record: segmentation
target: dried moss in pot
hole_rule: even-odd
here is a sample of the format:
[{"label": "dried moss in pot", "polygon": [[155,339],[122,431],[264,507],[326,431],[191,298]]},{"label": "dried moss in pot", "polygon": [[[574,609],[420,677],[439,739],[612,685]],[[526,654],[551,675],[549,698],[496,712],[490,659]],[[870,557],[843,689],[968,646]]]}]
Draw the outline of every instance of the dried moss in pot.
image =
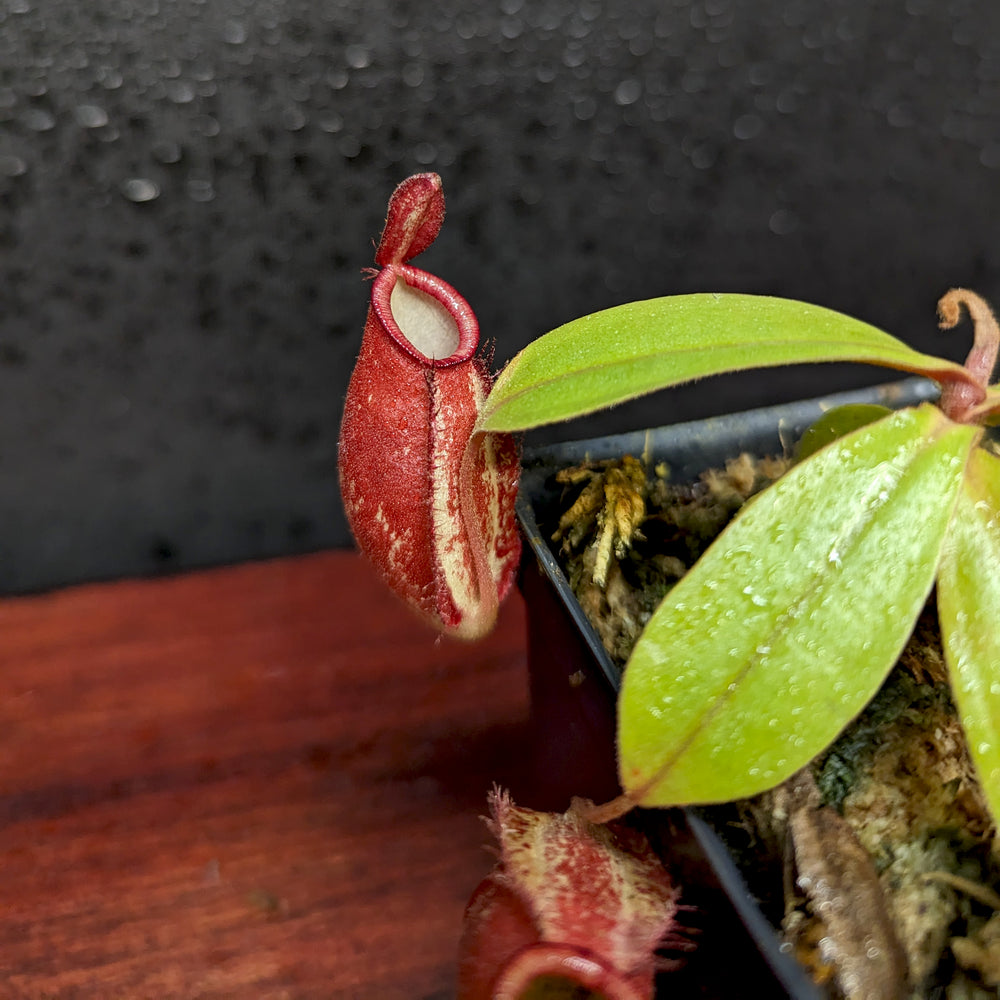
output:
[{"label": "dried moss in pot", "polygon": [[[551,538],[559,544],[567,578],[613,661],[622,669],[644,625],[669,589],[693,564],[748,499],[785,472],[790,461],[779,457],[756,459],[746,453],[728,462],[724,469],[707,471],[698,484],[671,483],[666,465],[655,466],[648,478],[644,464],[630,455],[617,460],[583,464],[557,472],[557,481],[565,485],[567,505]],[[619,512],[640,509],[642,515],[627,522]],[[574,497],[573,487],[584,486]]]},{"label": "dried moss in pot", "polygon": [[[860,995],[979,1000],[996,996],[1000,978],[1000,899],[991,886],[1000,883],[1000,850],[947,685],[935,612],[929,604],[895,669],[870,705],[813,765],[774,790],[736,803],[703,809],[737,858],[755,895],[791,950],[832,997]],[[633,457],[563,470],[558,477],[566,486],[564,511],[554,531],[571,584],[613,661],[623,666],[637,637],[661,598],[696,560],[746,501],[783,473],[789,460],[743,455],[693,484],[671,484],[666,467],[647,470]]]}]

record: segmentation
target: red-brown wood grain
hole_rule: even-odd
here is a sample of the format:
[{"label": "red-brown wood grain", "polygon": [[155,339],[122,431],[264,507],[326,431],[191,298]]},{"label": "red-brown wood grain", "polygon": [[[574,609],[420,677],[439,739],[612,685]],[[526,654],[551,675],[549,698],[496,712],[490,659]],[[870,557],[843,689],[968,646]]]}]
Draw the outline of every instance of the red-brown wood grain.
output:
[{"label": "red-brown wood grain", "polygon": [[475,647],[437,640],[387,595],[358,558],[351,553],[331,553],[153,580],[96,585],[0,602],[0,999],[49,998],[310,1000],[453,997],[454,959],[464,903],[492,863],[481,821],[488,786],[517,770],[528,711],[521,599],[508,601],[494,636]]}]

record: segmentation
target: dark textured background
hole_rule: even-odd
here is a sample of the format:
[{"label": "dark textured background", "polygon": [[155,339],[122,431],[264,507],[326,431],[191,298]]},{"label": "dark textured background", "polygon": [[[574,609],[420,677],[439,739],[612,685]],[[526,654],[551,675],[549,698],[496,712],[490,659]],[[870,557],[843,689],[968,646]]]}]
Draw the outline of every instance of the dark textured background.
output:
[{"label": "dark textured background", "polygon": [[[579,314],[629,299],[704,289],[775,293],[810,300],[861,316],[926,348],[963,358],[968,334],[940,335],[934,325],[934,302],[944,288],[961,282],[1000,302],[1000,9],[991,1],[914,0],[827,2],[744,0],[414,2],[294,0],[0,0],[0,588],[6,591],[348,544],[336,488],[336,439],[341,401],[367,308],[363,280],[391,188],[409,172],[434,169],[443,175],[450,213],[440,240],[419,262],[455,285],[472,303],[501,363],[532,337]],[[730,377],[617,411],[618,425],[702,415],[884,378],[882,371],[836,368]]]}]

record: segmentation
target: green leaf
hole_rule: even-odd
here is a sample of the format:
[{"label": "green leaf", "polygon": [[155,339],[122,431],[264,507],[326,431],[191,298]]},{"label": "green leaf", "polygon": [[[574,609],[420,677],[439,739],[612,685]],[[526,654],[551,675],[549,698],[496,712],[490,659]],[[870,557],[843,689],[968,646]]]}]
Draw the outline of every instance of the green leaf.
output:
[{"label": "green leaf", "polygon": [[623,787],[636,804],[659,806],[723,801],[754,794],[779,783],[821,752],[867,703],[897,659],[931,587],[967,457],[979,430],[951,422],[932,405],[897,412],[839,439],[808,458],[748,505],[664,600],[645,629],[626,668],[619,704],[619,769]]},{"label": "green leaf", "polygon": [[858,428],[875,421],[891,412],[890,408],[879,404],[859,403],[835,407],[824,414],[804,432],[796,448],[796,460],[801,461],[831,442]]},{"label": "green leaf", "polygon": [[969,749],[994,819],[1000,818],[1000,460],[978,447],[970,458],[967,474],[957,501],[955,515],[942,556],[938,582],[938,608],[945,653],[953,690]]},{"label": "green leaf", "polygon": [[476,425],[479,431],[516,431],[586,414],[652,391],[722,372],[807,362],[854,361],[890,367],[938,378],[944,375],[969,381],[968,372],[953,362],[916,352],[894,337],[871,326],[828,309],[791,300],[740,294],[691,294],[636,302],[585,316],[547,333],[522,350],[500,373]]}]

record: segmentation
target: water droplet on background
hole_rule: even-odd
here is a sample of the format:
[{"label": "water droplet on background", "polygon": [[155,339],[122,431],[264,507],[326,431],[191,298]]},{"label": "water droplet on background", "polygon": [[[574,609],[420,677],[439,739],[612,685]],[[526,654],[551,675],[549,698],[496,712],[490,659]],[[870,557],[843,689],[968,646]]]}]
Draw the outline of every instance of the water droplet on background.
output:
[{"label": "water droplet on background", "polygon": [[232,45],[242,45],[247,39],[247,32],[246,27],[242,22],[231,20],[225,23],[222,34],[224,41]]},{"label": "water droplet on background", "polygon": [[348,85],[350,78],[349,73],[344,69],[340,68],[329,71],[326,75],[326,82],[333,90],[342,90]]},{"label": "water droplet on background", "polygon": [[402,78],[404,83],[409,87],[417,88],[423,83],[424,77],[424,67],[419,63],[411,62],[404,65],[402,72]]},{"label": "water droplet on background", "polygon": [[990,169],[995,170],[1000,169],[1000,142],[990,142],[981,149],[979,156],[979,160],[982,165]]},{"label": "water droplet on background", "polygon": [[165,141],[161,141],[153,144],[151,148],[152,155],[161,163],[166,164],[171,164],[179,162],[182,157],[182,151],[180,146],[175,142]]},{"label": "water droplet on background", "polygon": [[303,111],[297,105],[289,105],[284,108],[281,113],[281,121],[282,127],[291,132],[295,132],[300,130],[305,127],[307,120]]},{"label": "water droplet on background", "polygon": [[93,129],[102,127],[108,124],[108,116],[106,111],[99,106],[90,104],[78,105],[74,110],[74,117],[78,125],[83,128]]},{"label": "water droplet on background", "polygon": [[13,177],[21,176],[27,172],[27,164],[22,158],[12,155],[0,155],[0,176]]},{"label": "water droplet on background", "polygon": [[429,166],[435,162],[437,155],[437,150],[430,142],[422,142],[415,147],[413,153],[414,158],[417,163],[423,166]]},{"label": "water droplet on background", "polygon": [[128,200],[137,203],[143,203],[155,200],[160,194],[160,187],[151,179],[139,177],[133,177],[124,181],[121,186],[121,192]]},{"label": "water droplet on background", "polygon": [[38,132],[44,132],[53,129],[55,125],[55,120],[52,114],[48,111],[42,108],[28,108],[22,114],[21,119],[23,123],[28,129]]},{"label": "water droplet on background", "polygon": [[356,70],[366,68],[371,65],[372,60],[370,51],[364,45],[347,45],[345,52],[345,60],[350,68]]},{"label": "water droplet on background", "polygon": [[124,81],[122,74],[118,70],[111,67],[101,67],[97,74],[97,79],[101,86],[108,90],[115,90],[120,88]]},{"label": "water droplet on background", "polygon": [[344,120],[342,116],[334,112],[329,112],[320,116],[317,123],[320,129],[324,132],[333,134],[342,131],[344,124]]},{"label": "water droplet on background", "polygon": [[345,158],[352,159],[358,156],[361,151],[361,143],[359,137],[349,134],[341,137],[337,143],[337,151]]},{"label": "water droplet on background", "polygon": [[736,138],[742,140],[746,140],[751,139],[759,135],[763,128],[764,123],[760,117],[754,114],[745,114],[736,119],[733,126],[733,133]]},{"label": "water droplet on background", "polygon": [[194,100],[195,95],[193,86],[187,81],[183,80],[173,80],[168,83],[166,90],[168,98],[173,102],[177,104],[187,104]]},{"label": "water droplet on background", "polygon": [[215,196],[214,186],[210,178],[196,174],[192,174],[187,180],[185,185],[188,196],[195,202],[205,203],[213,200]]},{"label": "water droplet on background", "polygon": [[627,78],[619,83],[615,90],[614,97],[615,103],[621,106],[627,106],[635,103],[640,97],[642,93],[642,84],[637,78]]}]

